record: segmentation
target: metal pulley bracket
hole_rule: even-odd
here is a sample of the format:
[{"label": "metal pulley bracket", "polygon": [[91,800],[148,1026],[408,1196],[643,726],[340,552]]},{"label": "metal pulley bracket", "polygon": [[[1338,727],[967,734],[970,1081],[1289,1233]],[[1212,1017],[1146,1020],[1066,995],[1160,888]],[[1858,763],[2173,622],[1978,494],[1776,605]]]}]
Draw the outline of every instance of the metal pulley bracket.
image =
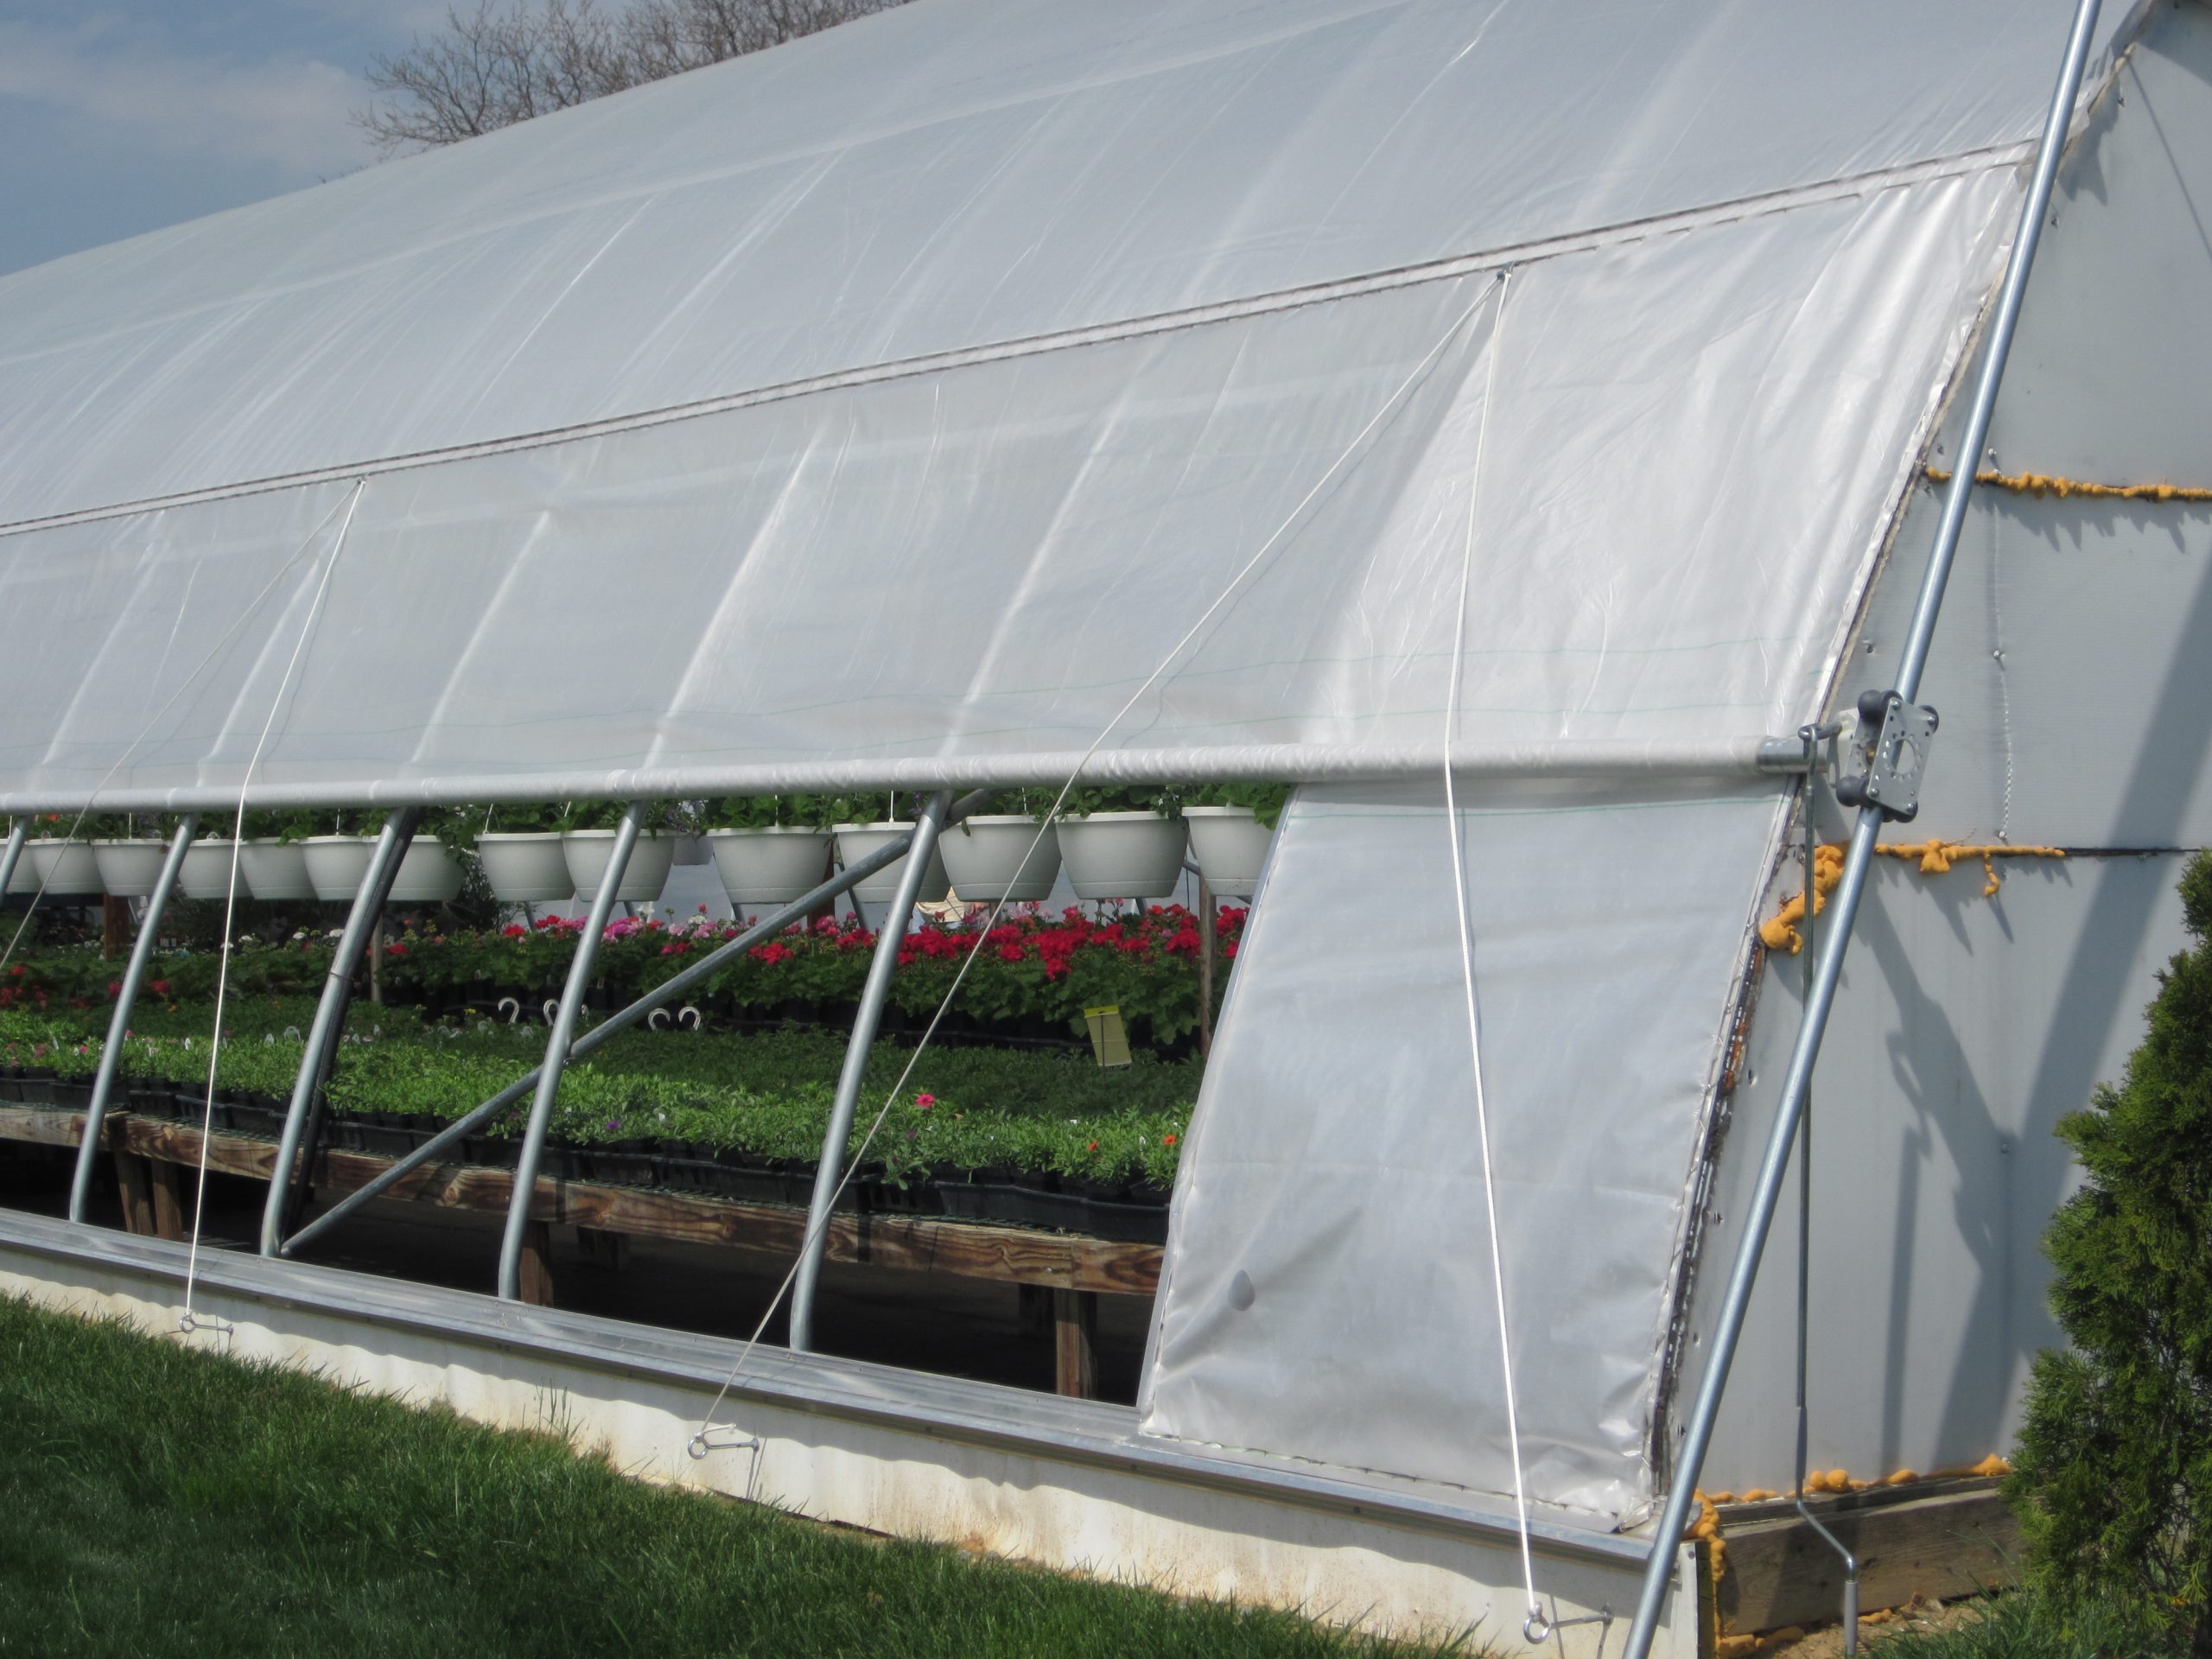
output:
[{"label": "metal pulley bracket", "polygon": [[1867,755],[1867,770],[1862,777],[1840,780],[1835,797],[1845,807],[1875,806],[1894,822],[1909,822],[1916,816],[1921,782],[1939,718],[1935,709],[1906,702],[1896,692],[1868,691],[1857,700],[1860,732],[1879,728]]}]

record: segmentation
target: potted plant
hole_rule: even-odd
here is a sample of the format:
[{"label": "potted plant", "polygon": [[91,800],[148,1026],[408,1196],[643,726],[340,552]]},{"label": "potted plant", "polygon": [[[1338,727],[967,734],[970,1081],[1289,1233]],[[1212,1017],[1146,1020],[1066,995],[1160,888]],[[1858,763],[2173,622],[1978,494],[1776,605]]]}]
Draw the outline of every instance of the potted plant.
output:
[{"label": "potted plant", "polygon": [[[303,836],[300,842],[315,896],[324,902],[351,903],[368,873],[377,837],[359,833],[364,824],[372,821],[370,815],[351,810],[318,815],[315,826],[319,832]],[[192,855],[188,855],[188,879]]]},{"label": "potted plant", "polygon": [[[29,840],[8,881],[6,892],[9,896],[35,893],[39,889],[39,881],[34,862],[29,853]],[[43,814],[33,818],[29,828],[35,831]],[[12,834],[14,821],[10,819],[8,828]]]},{"label": "potted plant", "polygon": [[166,855],[166,842],[151,832],[156,827],[151,820],[142,821],[132,815],[110,815],[96,819],[87,818],[79,833],[89,840],[102,888],[110,896],[147,899],[153,893]]},{"label": "potted plant", "polygon": [[[855,794],[835,798],[830,804],[835,818],[833,828],[840,862],[848,868],[913,829],[913,823],[895,818],[896,796],[880,794]],[[896,898],[906,861],[901,856],[850,889],[852,899],[872,903],[889,903]],[[941,836],[926,867],[916,901],[926,904],[944,900],[950,886],[942,855],[943,839]]]},{"label": "potted plant", "polygon": [[1050,791],[1000,791],[992,803],[1014,810],[970,816],[946,831],[938,842],[954,893],[963,902],[1039,901],[1050,896],[1062,863],[1056,828],[1044,818],[1052,803]]},{"label": "potted plant", "polygon": [[1287,785],[1244,783],[1209,785],[1189,791],[1182,812],[1187,823],[1191,853],[1216,897],[1249,899],[1254,894],[1275,826],[1289,795]]},{"label": "potted plant", "polygon": [[225,832],[231,820],[215,812],[201,816],[200,828],[184,858],[180,872],[179,889],[185,898],[200,900],[222,900],[231,893],[233,839]]},{"label": "potted plant", "polygon": [[724,888],[734,906],[783,904],[798,899],[825,880],[830,866],[831,798],[798,795],[724,798],[704,804],[705,838]]},{"label": "potted plant", "polygon": [[558,826],[559,809],[549,804],[501,805],[470,810],[471,819],[481,822],[474,837],[476,855],[493,897],[504,904],[524,904],[564,900],[576,891],[564,855],[563,838]]},{"label": "potted plant", "polygon": [[[401,859],[387,897],[393,905],[450,904],[462,896],[468,885],[475,848],[475,810],[466,806],[425,809]],[[485,896],[480,886],[476,897]]]},{"label": "potted plant", "polygon": [[[563,855],[576,899],[588,904],[594,899],[612,855],[613,837],[627,808],[625,803],[612,801],[571,802],[559,816]],[[668,878],[676,849],[670,810],[664,806],[649,813],[615,894],[618,899],[632,903],[657,901]]]},{"label": "potted plant", "polygon": [[251,811],[245,815],[239,861],[245,885],[253,898],[263,900],[305,900],[319,897],[309,874],[302,842],[316,828],[315,815],[304,810]]},{"label": "potted plant", "polygon": [[1171,895],[1182,876],[1188,831],[1181,815],[1181,791],[1173,786],[1071,790],[1064,802],[1057,830],[1066,874],[1077,897],[1087,899],[1143,899]]},{"label": "potted plant", "polygon": [[39,814],[26,849],[38,888],[49,897],[97,895],[103,891],[99,872],[84,827],[93,820],[71,813]]}]

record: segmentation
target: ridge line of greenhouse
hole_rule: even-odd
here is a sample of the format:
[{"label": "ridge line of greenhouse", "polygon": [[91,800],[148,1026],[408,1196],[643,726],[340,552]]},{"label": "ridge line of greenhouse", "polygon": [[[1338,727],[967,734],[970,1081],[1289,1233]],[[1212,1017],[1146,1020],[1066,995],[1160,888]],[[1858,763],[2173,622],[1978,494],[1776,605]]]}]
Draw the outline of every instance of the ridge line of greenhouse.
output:
[{"label": "ridge line of greenhouse", "polygon": [[1726,225],[1873,193],[1994,170],[2022,162],[2033,151],[2031,142],[2018,141],[1784,188],[1393,268],[1182,308],[900,359],[559,427],[208,486],[15,520],[0,520],[1,537],[391,474],[587,441],[836,391],[1094,346],[1112,344],[1457,279],[1714,226]]}]

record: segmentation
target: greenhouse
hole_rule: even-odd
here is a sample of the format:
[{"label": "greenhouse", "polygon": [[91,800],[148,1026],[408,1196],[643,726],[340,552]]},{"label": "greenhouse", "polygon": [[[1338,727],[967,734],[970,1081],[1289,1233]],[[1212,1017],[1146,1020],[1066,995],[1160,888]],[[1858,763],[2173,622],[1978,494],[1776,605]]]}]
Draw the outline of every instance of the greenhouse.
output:
[{"label": "greenhouse", "polygon": [[[1107,7],[918,0],[847,27],[0,280],[0,803],[10,816],[0,1018],[0,1287],[517,1422],[556,1418],[639,1473],[1058,1566],[1546,1652],[1707,1654],[1741,1635],[1988,1580],[1993,1490],[2031,1355],[2056,1340],[2036,1239],[2073,1178],[2050,1126],[2119,1068],[2182,928],[2174,880],[2211,823],[2212,14],[2199,2],[1541,6],[1494,0],[1142,0]],[[927,1321],[945,1286],[1020,1287],[1057,1391],[816,1341],[861,1266],[887,1318]],[[558,1259],[635,1236],[772,1262],[732,1327],[664,1319],[642,1255],[619,1313],[560,1306]],[[456,1288],[337,1242],[436,1207],[499,1240],[498,1274]],[[1101,1305],[1128,1330],[1127,1378],[1099,1382]],[[216,1192],[251,1191],[245,1232],[202,1236]]]}]

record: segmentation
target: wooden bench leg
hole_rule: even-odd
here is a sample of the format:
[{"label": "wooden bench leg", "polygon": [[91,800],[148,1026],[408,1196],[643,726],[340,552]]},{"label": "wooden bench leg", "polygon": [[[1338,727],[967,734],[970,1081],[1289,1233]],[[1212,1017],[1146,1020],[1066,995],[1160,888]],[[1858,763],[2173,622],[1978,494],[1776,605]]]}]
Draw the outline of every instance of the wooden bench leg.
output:
[{"label": "wooden bench leg", "polygon": [[579,1227],[576,1230],[578,1243],[582,1255],[591,1264],[612,1272],[621,1272],[627,1269],[632,1240],[628,1235],[592,1228]]},{"label": "wooden bench leg", "polygon": [[526,1304],[550,1306],[555,1303],[551,1264],[551,1228],[549,1223],[538,1221],[528,1224],[519,1264],[520,1300]]},{"label": "wooden bench leg", "polygon": [[1025,1334],[1042,1335],[1053,1325],[1053,1294],[1050,1287],[1020,1282],[1015,1287],[1017,1292],[1017,1330]]},{"label": "wooden bench leg", "polygon": [[1098,1299],[1097,1293],[1056,1289],[1052,1291],[1056,1352],[1056,1392],[1062,1396],[1086,1399],[1096,1398],[1096,1347]]},{"label": "wooden bench leg", "polygon": [[134,1235],[154,1236],[156,1228],[151,1190],[152,1179],[149,1160],[140,1155],[118,1150],[113,1154],[126,1231]]},{"label": "wooden bench leg", "polygon": [[181,1241],[188,1236],[184,1191],[185,1172],[181,1166],[159,1160],[147,1159],[142,1160],[148,1166],[151,1203],[151,1219],[155,1236],[166,1240]]}]

